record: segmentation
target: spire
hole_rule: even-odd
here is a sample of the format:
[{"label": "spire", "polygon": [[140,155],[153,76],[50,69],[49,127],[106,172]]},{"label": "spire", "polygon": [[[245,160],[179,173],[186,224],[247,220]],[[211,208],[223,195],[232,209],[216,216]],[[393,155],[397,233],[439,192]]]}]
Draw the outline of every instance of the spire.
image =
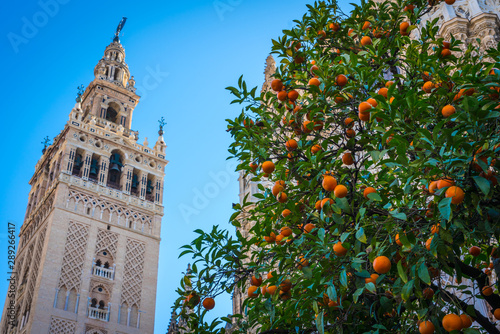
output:
[{"label": "spire", "polygon": [[120,42],[119,39],[119,35],[125,24],[127,19],[126,17],[123,17],[116,29],[115,36],[113,40],[113,42]]}]

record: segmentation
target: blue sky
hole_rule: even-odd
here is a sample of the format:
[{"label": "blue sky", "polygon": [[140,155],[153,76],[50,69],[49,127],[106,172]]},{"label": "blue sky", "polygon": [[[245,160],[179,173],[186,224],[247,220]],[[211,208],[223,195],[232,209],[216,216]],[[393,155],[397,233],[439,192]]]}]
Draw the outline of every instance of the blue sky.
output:
[{"label": "blue sky", "polygon": [[[93,79],[93,70],[113,36],[114,30],[123,15],[128,18],[120,39],[126,50],[126,59],[142,98],[134,112],[132,128],[140,131],[140,144],[147,136],[151,147],[157,139],[157,120],[164,116],[167,122],[164,137],[167,144],[167,158],[170,162],[166,169],[164,201],[165,211],[162,226],[155,333],[165,333],[181,275],[190,259],[185,257],[178,260],[179,247],[190,242],[196,236],[191,232],[198,228],[209,230],[215,223],[231,229],[228,220],[232,212],[231,203],[238,202],[238,183],[233,163],[226,161],[231,137],[226,131],[225,119],[236,117],[241,109],[235,105],[228,105],[232,98],[224,88],[235,84],[242,73],[250,86],[262,86],[265,60],[271,49],[271,40],[280,36],[281,30],[292,28],[292,19],[299,19],[306,11],[306,1],[219,0],[197,1],[116,1],[27,0],[20,2],[3,2],[0,11],[0,43],[3,68],[1,86],[4,96],[2,102],[3,158],[0,167],[2,199],[0,203],[0,218],[3,228],[0,232],[0,305],[5,299],[7,284],[7,222],[14,222],[18,230],[22,224],[30,188],[28,182],[41,155],[43,137],[54,138],[62,129],[75,102],[76,86],[86,85]],[[223,316],[231,312],[230,298],[222,296],[216,299],[216,307],[211,313],[215,316]],[[347,2],[341,3],[342,9],[348,10]]]}]

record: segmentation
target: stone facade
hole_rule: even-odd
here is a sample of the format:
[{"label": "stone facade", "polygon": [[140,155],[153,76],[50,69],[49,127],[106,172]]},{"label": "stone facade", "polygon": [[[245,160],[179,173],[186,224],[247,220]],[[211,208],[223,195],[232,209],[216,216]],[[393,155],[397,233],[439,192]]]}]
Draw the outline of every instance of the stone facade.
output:
[{"label": "stone facade", "polygon": [[[7,297],[0,325],[0,333],[52,333],[77,334],[154,333],[154,323],[161,221],[164,209],[162,203],[166,145],[161,134],[153,148],[148,147],[147,137],[142,145],[137,142],[139,132],[131,130],[133,112],[140,98],[135,92],[135,82],[125,62],[125,50],[116,36],[112,43],[106,47],[104,55],[95,68],[95,79],[81,92],[64,128],[51,145],[44,150],[30,181],[31,188],[25,219],[21,229],[15,265],[15,297]],[[13,300],[14,310],[7,309]]]}]

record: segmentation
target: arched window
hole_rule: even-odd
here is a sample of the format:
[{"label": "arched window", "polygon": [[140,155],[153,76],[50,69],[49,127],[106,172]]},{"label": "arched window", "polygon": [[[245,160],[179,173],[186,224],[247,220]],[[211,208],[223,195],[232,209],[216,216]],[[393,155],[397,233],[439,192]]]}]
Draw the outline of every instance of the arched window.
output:
[{"label": "arched window", "polygon": [[110,102],[106,111],[106,115],[105,119],[114,123],[118,122],[117,121],[118,114],[120,110],[119,104],[112,102],[111,103]]},{"label": "arched window", "polygon": [[77,149],[74,160],[73,167],[72,175],[80,176],[82,168],[84,163],[83,156],[83,152],[81,149]]},{"label": "arched window", "polygon": [[99,156],[95,154],[93,154],[92,157],[89,174],[89,179],[96,180],[98,179],[99,171]]},{"label": "arched window", "polygon": [[117,151],[116,150],[111,153],[109,169],[108,176],[108,186],[116,189],[120,189],[120,183],[121,173],[123,165],[123,160],[121,154]]},{"label": "arched window", "polygon": [[91,303],[91,305],[90,306],[95,308],[97,306],[97,302],[98,302],[96,298],[92,298]]},{"label": "arched window", "polygon": [[136,195],[134,196],[139,196],[140,187],[139,172],[138,170],[134,168],[133,173],[133,175],[131,183],[131,194]]},{"label": "arched window", "polygon": [[100,259],[98,259],[95,264],[96,266],[101,267],[102,263]]},{"label": "arched window", "polygon": [[109,269],[110,265],[108,261],[105,262],[103,267],[107,269]]},{"label": "arched window", "polygon": [[105,302],[102,300],[100,300],[99,303],[99,309],[104,309],[105,305]]}]

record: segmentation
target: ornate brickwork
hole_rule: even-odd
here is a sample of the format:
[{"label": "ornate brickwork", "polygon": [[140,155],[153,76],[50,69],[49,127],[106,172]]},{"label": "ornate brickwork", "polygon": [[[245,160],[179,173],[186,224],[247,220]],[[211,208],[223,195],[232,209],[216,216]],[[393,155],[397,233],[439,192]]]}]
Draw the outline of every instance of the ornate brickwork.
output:
[{"label": "ornate brickwork", "polygon": [[80,223],[70,222],[68,228],[65,249],[59,282],[58,286],[61,287],[65,286],[67,290],[75,289],[79,294],[82,280],[82,271],[84,263],[89,233],[89,226]]},{"label": "ornate brickwork", "polygon": [[118,235],[115,233],[108,231],[99,229],[98,231],[96,245],[95,254],[96,254],[104,250],[106,250],[110,253],[114,260],[115,258],[116,260],[116,254],[118,242]]},{"label": "ornate brickwork", "polygon": [[86,325],[85,328],[85,334],[108,334],[108,331],[102,328],[94,327],[96,326]]},{"label": "ornate brickwork", "polygon": [[121,304],[126,303],[130,306],[135,305],[140,308],[143,272],[145,256],[145,244],[131,239],[127,239],[123,287],[122,286]]},{"label": "ornate brickwork", "polygon": [[46,198],[37,210],[33,211],[33,213],[29,216],[27,220],[28,224],[25,225],[23,224],[19,248],[23,248],[31,238],[37,230],[45,220],[53,208],[54,195],[52,194]]},{"label": "ornate brickwork", "polygon": [[51,317],[51,321],[50,325],[49,334],[74,334],[76,329],[76,322],[60,318],[55,317]]}]

